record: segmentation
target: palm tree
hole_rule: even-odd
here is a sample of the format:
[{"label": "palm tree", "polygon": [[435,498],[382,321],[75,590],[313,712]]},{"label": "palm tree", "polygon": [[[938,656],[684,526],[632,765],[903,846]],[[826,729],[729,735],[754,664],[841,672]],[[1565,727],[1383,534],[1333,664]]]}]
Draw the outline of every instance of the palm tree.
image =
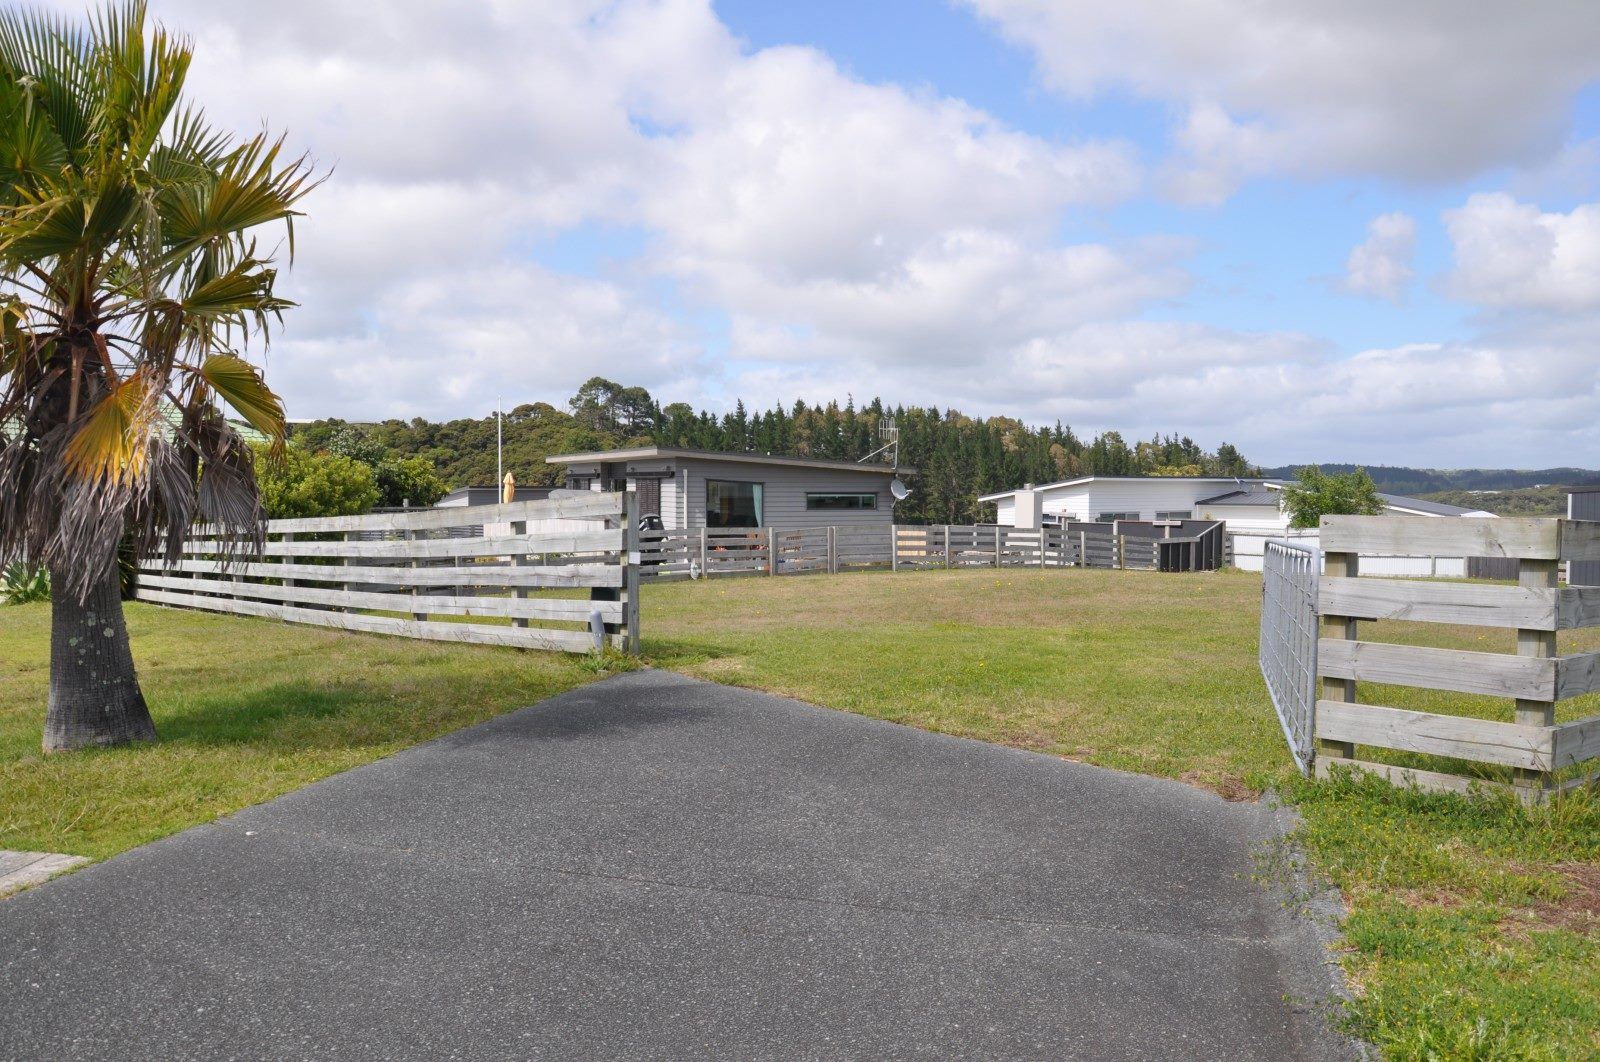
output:
[{"label": "palm tree", "polygon": [[292,255],[294,204],[317,183],[305,158],[280,160],[281,137],[236,138],[214,130],[181,95],[192,52],[189,41],[148,23],[143,0],[106,7],[82,26],[39,12],[0,12],[0,557],[46,566],[53,583],[50,695],[43,742],[47,751],[154,738],[155,731],[135,673],[122,614],[116,560],[119,543],[172,558],[197,519],[212,525],[228,558],[259,551],[263,528],[251,452],[227,421],[224,406],[281,446],[286,431],[282,404],[242,351],[292,304],[274,295],[273,252],[258,250],[254,231],[283,222]]}]

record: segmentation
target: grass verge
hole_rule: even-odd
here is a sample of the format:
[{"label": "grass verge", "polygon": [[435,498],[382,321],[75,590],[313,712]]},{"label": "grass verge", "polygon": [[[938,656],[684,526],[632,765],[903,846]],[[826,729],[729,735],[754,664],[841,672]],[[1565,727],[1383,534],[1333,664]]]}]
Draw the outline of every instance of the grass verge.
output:
[{"label": "grass verge", "polygon": [[126,613],[137,666],[161,739],[156,745],[44,755],[39,751],[48,682],[49,605],[0,607],[0,848],[52,851],[101,858],[264,800],[452,730],[537,701],[598,677],[602,668],[629,665],[568,655],[384,638],[130,603]]}]

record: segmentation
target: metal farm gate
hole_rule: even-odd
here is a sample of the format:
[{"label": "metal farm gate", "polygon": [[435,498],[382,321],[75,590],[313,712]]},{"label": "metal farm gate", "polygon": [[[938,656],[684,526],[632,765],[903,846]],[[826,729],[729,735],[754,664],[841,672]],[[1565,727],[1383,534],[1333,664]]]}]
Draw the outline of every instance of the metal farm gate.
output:
[{"label": "metal farm gate", "polygon": [[1322,559],[1319,548],[1289,540],[1268,540],[1263,547],[1263,596],[1260,624],[1259,665],[1292,753],[1302,771],[1309,773],[1314,756],[1315,710],[1317,695],[1317,592]]}]

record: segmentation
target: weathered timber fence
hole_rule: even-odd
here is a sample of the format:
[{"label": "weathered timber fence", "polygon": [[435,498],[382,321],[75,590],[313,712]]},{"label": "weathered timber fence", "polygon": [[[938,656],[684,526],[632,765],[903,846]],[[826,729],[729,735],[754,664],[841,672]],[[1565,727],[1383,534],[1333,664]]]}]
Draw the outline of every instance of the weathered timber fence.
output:
[{"label": "weathered timber fence", "polygon": [[[342,517],[277,520],[266,523],[267,540],[260,560],[229,560],[220,542],[201,529],[185,545],[182,559],[168,567],[158,558],[142,558],[137,598],[148,602],[338,628],[426,639],[581,652],[607,645],[637,653],[639,628],[637,501],[632,493],[593,493],[509,504]],[[588,589],[588,597],[546,596],[541,591]]]},{"label": "weathered timber fence", "polygon": [[1220,522],[1191,535],[1167,538],[1117,533],[1111,530],[1062,528],[1024,529],[991,525],[958,525],[721,529],[645,532],[641,533],[641,575],[649,580],[728,575],[785,575],[873,567],[908,570],[970,568],[1059,568],[1072,567],[1135,568],[1166,571],[1210,570],[1222,566],[1226,541]]},{"label": "weathered timber fence", "polygon": [[[1356,759],[1358,746],[1466,760],[1509,767],[1513,790],[1527,801],[1595,782],[1600,776],[1593,762],[1600,754],[1600,714],[1556,725],[1557,702],[1600,690],[1600,652],[1557,655],[1557,632],[1600,625],[1600,588],[1560,587],[1557,580],[1561,562],[1600,559],[1600,522],[1514,518],[1333,517],[1323,519],[1320,535],[1326,562],[1318,593],[1320,632],[1316,658],[1322,693],[1316,705],[1316,774],[1325,776],[1336,767],[1355,768],[1426,788],[1462,791],[1474,784],[1504,784],[1461,775]],[[1517,586],[1359,578],[1358,557],[1362,554],[1510,557],[1518,561]],[[1401,620],[1516,629],[1517,656],[1360,640],[1359,622]],[[1361,681],[1510,698],[1510,722],[1397,709],[1357,701]]]},{"label": "weathered timber fence", "polygon": [[849,568],[871,566],[891,567],[891,528],[841,526],[797,529],[763,528],[641,532],[641,574],[648,579],[672,579],[703,575],[784,575],[811,572],[838,572]]}]

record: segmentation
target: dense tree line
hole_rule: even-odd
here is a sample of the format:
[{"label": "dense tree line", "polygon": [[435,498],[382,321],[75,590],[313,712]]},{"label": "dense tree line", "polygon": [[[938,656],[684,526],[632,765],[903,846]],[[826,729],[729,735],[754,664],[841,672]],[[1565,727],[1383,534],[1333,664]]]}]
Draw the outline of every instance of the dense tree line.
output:
[{"label": "dense tree line", "polygon": [[[557,483],[563,471],[544,462],[552,454],[652,443],[685,448],[857,460],[881,447],[880,424],[887,414],[899,425],[899,464],[918,471],[906,476],[914,494],[895,508],[902,522],[969,522],[993,517],[992,507],[979,506],[978,496],[1030,482],[1047,482],[1082,475],[1250,475],[1255,470],[1238,450],[1225,442],[1210,453],[1188,437],[1164,436],[1130,443],[1114,431],[1084,441],[1065,425],[1031,426],[1009,417],[971,418],[952,408],[888,406],[877,398],[859,407],[852,401],[780,406],[753,413],[741,402],[721,417],[678,402],[659,406],[646,390],[595,378],[585,384],[562,411],[547,403],[520,404],[504,416],[504,462],[521,483]],[[297,443],[326,447],[355,429],[367,441],[403,457],[422,456],[433,463],[449,486],[484,485],[494,482],[496,425],[494,416],[437,423],[417,419],[356,426],[324,420],[297,428]]]}]

